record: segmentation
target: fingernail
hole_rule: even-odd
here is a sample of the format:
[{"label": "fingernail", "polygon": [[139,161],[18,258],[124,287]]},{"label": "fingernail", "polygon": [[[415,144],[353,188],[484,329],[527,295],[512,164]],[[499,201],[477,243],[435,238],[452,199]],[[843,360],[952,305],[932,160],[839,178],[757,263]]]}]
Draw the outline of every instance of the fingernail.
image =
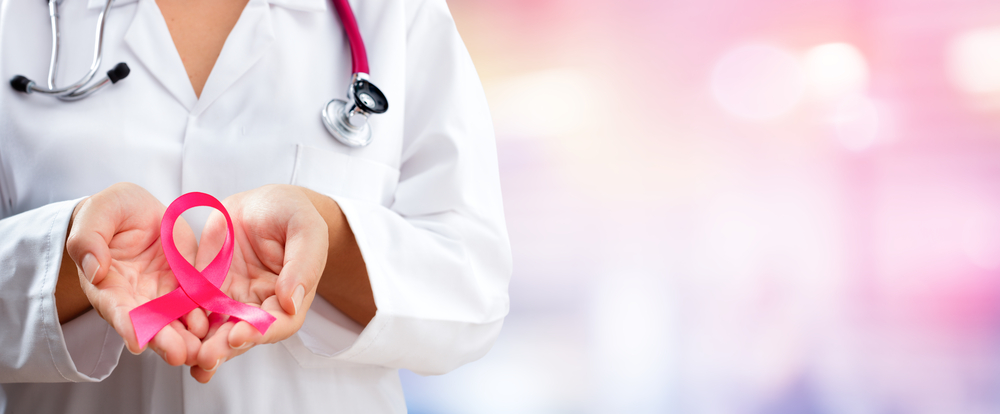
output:
[{"label": "fingernail", "polygon": [[134,355],[139,355],[143,352],[142,351],[141,347],[139,352],[133,352],[130,347],[126,345],[126,347],[125,347],[128,351]]},{"label": "fingernail", "polygon": [[305,293],[303,285],[298,285],[294,291],[292,297],[294,310],[293,314],[297,314],[298,310],[301,306]]},{"label": "fingernail", "polygon": [[214,372],[218,367],[221,363],[223,359],[219,358],[213,367],[209,369],[204,370],[206,371],[211,372]]},{"label": "fingernail", "polygon": [[239,346],[235,347],[231,347],[236,350],[240,350],[248,348],[252,346],[253,344],[249,342],[245,342]]},{"label": "fingernail", "polygon": [[92,282],[93,279],[100,267],[99,263],[93,254],[87,253],[81,262],[84,275],[89,282]]}]

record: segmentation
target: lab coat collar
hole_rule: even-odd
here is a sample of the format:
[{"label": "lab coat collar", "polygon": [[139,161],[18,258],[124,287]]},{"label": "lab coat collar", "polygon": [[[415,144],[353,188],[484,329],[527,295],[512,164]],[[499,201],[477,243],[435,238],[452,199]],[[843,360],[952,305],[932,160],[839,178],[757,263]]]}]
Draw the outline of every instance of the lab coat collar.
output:
[{"label": "lab coat collar", "polygon": [[185,69],[170,35],[164,19],[154,0],[131,0],[139,2],[134,17],[125,34],[124,41],[148,72],[162,84],[186,109],[190,110],[198,99],[189,80]]},{"label": "lab coat collar", "polygon": [[325,12],[328,7],[327,0],[269,0],[270,5],[280,6],[291,9],[313,12]]},{"label": "lab coat collar", "polygon": [[[89,0],[87,5],[88,9],[97,9],[102,8],[106,5],[106,0]],[[115,7],[128,4],[134,3],[139,0],[114,0],[112,7]]]},{"label": "lab coat collar", "polygon": [[193,115],[197,116],[233,84],[263,56],[275,39],[267,0],[250,0],[230,34],[207,80],[200,97],[196,96],[162,15],[154,0],[138,0],[139,4],[134,18],[125,35],[125,42],[145,68],[154,77]]},{"label": "lab coat collar", "polygon": [[[228,37],[222,50],[208,78],[196,105],[191,109],[192,115],[198,115],[236,82],[245,73],[264,56],[274,42],[275,36],[268,4],[266,0],[250,0]],[[189,81],[186,86],[191,89]],[[175,54],[178,61],[180,57]]]},{"label": "lab coat collar", "polygon": [[[267,0],[270,5],[280,6],[291,9],[313,12],[324,12],[328,9],[327,0]],[[88,8],[93,9],[103,8],[106,4],[106,0],[88,0]],[[113,7],[134,3],[139,0],[114,0]]]}]

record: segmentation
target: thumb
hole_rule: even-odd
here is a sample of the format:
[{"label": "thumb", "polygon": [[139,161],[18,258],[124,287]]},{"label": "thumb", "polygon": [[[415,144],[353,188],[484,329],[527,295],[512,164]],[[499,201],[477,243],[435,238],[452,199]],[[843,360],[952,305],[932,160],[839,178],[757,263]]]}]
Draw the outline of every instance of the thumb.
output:
[{"label": "thumb", "polygon": [[284,249],[284,262],[276,283],[275,292],[281,307],[287,314],[294,315],[303,309],[303,299],[315,290],[323,273],[326,264],[329,242],[328,228],[325,221],[316,210],[307,211],[292,217],[289,223]]},{"label": "thumb", "polygon": [[109,209],[101,202],[100,198],[90,197],[82,203],[79,211],[75,214],[66,244],[66,249],[72,259],[90,283],[97,284],[101,282],[107,273],[110,265],[111,258],[108,246],[117,228],[117,221],[109,212],[117,209]]}]

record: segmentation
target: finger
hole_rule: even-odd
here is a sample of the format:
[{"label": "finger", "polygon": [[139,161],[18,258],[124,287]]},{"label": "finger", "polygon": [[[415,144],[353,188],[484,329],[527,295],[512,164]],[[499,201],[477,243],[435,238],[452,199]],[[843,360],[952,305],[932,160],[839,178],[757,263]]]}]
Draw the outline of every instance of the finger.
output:
[{"label": "finger", "polygon": [[212,336],[224,323],[228,321],[229,318],[230,317],[219,313],[211,313],[208,317],[209,328],[206,336]]},{"label": "finger", "polygon": [[311,210],[303,209],[296,213],[289,222],[285,247],[284,262],[275,287],[275,293],[283,310],[290,315],[295,315],[301,310],[307,308],[308,304],[303,302],[307,296],[312,296],[323,272],[327,258],[329,242],[328,229],[326,223],[316,210],[310,205]]},{"label": "finger", "polygon": [[168,364],[175,366],[182,364],[190,365],[194,365],[196,362],[201,343],[200,339],[186,329],[180,321],[173,321],[159,332],[149,344],[150,348],[157,352]]},{"label": "finger", "polygon": [[135,355],[140,355],[144,348],[139,345],[131,320],[127,317],[127,313],[116,313],[111,324],[118,334],[125,340],[128,351]]},{"label": "finger", "polygon": [[81,284],[84,292],[97,312],[110,324],[123,339],[129,352],[138,355],[145,349],[139,345],[131,318],[130,312],[139,305],[135,296],[132,286],[113,268],[109,270],[106,278],[99,287],[88,283]]},{"label": "finger", "polygon": [[200,338],[197,337],[192,333],[182,327],[179,321],[172,322],[173,327],[183,339],[186,347],[186,358],[183,364],[191,366],[197,364],[197,357],[202,343]]},{"label": "finger", "polygon": [[216,370],[208,371],[197,365],[193,365],[190,370],[191,376],[201,383],[208,383],[214,375],[215,371]]},{"label": "finger", "polygon": [[196,308],[182,318],[182,321],[189,332],[199,339],[204,339],[208,333],[209,327],[209,322],[204,310],[200,308]]},{"label": "finger", "polygon": [[[97,291],[97,301],[91,300],[94,306],[104,318],[110,324],[126,343],[126,348],[132,353],[136,355],[140,354],[144,348],[139,346],[137,338],[130,318],[129,313],[136,305],[130,296],[112,297],[111,293],[107,291]],[[88,289],[98,290],[92,286],[87,286],[84,291]],[[125,303],[116,303],[120,301]]]},{"label": "finger", "polygon": [[260,339],[261,335],[251,326],[243,320],[235,324],[228,322],[220,326],[202,343],[202,347],[199,351],[198,364],[192,366],[191,375],[200,382],[207,383],[212,377],[223,362],[230,360],[250,350],[256,343],[252,341],[241,343],[242,346],[234,348],[228,345],[227,337],[233,338],[232,331],[238,329],[242,330],[248,328],[256,334],[255,338]]},{"label": "finger", "polygon": [[178,331],[179,327],[182,331],[183,328],[178,321],[174,321],[160,330],[149,344],[149,348],[155,352],[166,362],[172,366],[178,366],[184,363],[189,359],[187,354],[188,348],[186,341]]},{"label": "finger", "polygon": [[93,284],[100,283],[108,271],[111,258],[108,245],[116,231],[120,220],[115,213],[118,209],[111,205],[107,197],[96,195],[84,201],[79,211],[73,219],[73,224],[66,242],[66,249],[72,259],[83,274],[87,281]]},{"label": "finger", "polygon": [[263,343],[263,335],[254,327],[247,322],[243,321],[239,321],[234,327],[229,334],[228,339],[229,346],[235,350],[241,350],[257,344]]},{"label": "finger", "polygon": [[244,321],[238,321],[229,333],[228,338],[229,352],[225,360],[230,360],[247,352],[255,346],[261,343],[263,336],[254,328],[248,323]]},{"label": "finger", "polygon": [[[202,344],[198,355],[196,368],[200,370],[192,369],[192,375],[201,382],[206,382],[210,379],[214,372],[229,356],[231,349],[228,345],[227,339],[231,330],[235,324],[231,322],[226,322],[219,327],[213,334],[208,336]],[[196,371],[201,375],[195,376]]]},{"label": "finger", "polygon": [[251,325],[244,321],[240,321],[227,328],[229,332],[219,332],[210,339],[215,347],[214,342],[221,340],[228,345],[228,349],[220,345],[216,348],[210,348],[209,352],[219,352],[219,354],[207,354],[205,357],[208,363],[222,355],[224,362],[244,353],[254,346],[259,344],[266,343],[264,335],[260,333]]},{"label": "finger", "polygon": [[[152,226],[158,228],[159,219],[164,209],[160,202],[140,186],[129,183],[117,183],[85,200],[73,219],[73,225],[67,240],[67,252],[82,271],[85,278],[92,284],[99,284],[109,271],[110,257],[109,245],[116,234],[124,228],[135,228],[146,229],[154,220],[157,225]],[[150,242],[156,238],[150,234]]]},{"label": "finger", "polygon": [[[258,332],[254,327],[245,322],[238,324],[236,332],[231,332],[229,342],[230,346],[234,345],[238,348],[245,343],[248,342],[255,344],[276,343],[288,338],[300,329],[304,321],[306,312],[303,311],[296,315],[290,315],[285,312],[275,296],[270,296],[262,303],[261,308],[269,313],[276,318],[276,319],[263,334]],[[311,303],[311,297],[307,297],[307,300],[303,303]]]}]

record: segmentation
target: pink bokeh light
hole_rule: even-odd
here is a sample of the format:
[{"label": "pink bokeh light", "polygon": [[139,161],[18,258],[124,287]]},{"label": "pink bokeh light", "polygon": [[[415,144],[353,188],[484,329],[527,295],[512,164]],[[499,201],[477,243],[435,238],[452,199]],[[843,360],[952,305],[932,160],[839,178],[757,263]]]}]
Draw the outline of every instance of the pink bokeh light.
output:
[{"label": "pink bokeh light", "polygon": [[1000,59],[991,42],[1000,42],[1000,2],[981,0],[778,0],[738,1],[454,0],[448,2],[483,80],[496,125],[506,210],[515,259],[511,312],[497,345],[484,359],[438,379],[403,375],[411,412],[479,412],[884,413],[1000,413],[993,390],[1000,381],[1000,156],[1000,76],[991,69]]}]

